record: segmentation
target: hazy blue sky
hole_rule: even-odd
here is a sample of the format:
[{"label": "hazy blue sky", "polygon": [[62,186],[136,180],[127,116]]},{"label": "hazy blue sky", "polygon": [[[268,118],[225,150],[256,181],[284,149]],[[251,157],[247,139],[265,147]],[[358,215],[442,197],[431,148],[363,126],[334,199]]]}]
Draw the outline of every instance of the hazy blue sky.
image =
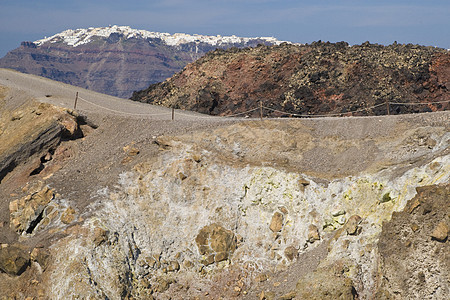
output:
[{"label": "hazy blue sky", "polygon": [[66,1],[61,0],[0,0],[0,57],[4,56],[6,52],[18,47],[21,41],[33,41],[69,29],[106,26],[111,25],[128,25],[133,28],[172,33],[181,32],[192,34],[254,36],[273,36],[279,39],[303,43],[307,43],[318,40],[335,42],[344,40],[352,44],[358,44],[368,40],[373,43],[390,44],[394,41],[450,48],[450,0],[318,0],[312,1],[296,0],[194,0],[190,1],[174,0],[149,1],[139,0],[118,1],[110,0],[95,1],[91,0]]}]

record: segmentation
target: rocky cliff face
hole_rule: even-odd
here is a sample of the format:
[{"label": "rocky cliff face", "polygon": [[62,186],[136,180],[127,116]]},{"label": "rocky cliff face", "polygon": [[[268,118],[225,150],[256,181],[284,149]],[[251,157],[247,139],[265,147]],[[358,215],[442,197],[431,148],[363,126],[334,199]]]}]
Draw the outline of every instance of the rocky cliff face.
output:
[{"label": "rocky cliff face", "polygon": [[[443,298],[448,291],[445,268],[445,251],[447,247],[448,211],[435,211],[449,197],[448,184],[449,177],[448,134],[443,127],[425,127],[410,129],[398,140],[394,129],[387,135],[382,145],[377,142],[366,148],[370,153],[359,165],[350,166],[352,158],[347,155],[370,140],[380,141],[375,135],[360,139],[353,137],[335,140],[328,136],[327,149],[334,149],[335,160],[347,160],[347,167],[332,160],[352,175],[339,174],[307,163],[310,149],[320,154],[320,141],[299,123],[264,122],[241,124],[194,136],[162,137],[156,141],[164,149],[158,159],[136,166],[133,171],[122,174],[119,185],[115,191],[106,191],[102,202],[93,204],[94,215],[53,247],[54,263],[48,266],[52,287],[49,291],[50,298],[83,297],[95,295],[99,298],[119,299],[125,297],[168,299],[172,297],[187,298],[254,298],[263,294],[266,299],[282,296],[301,299],[373,299],[383,294],[386,298]],[[421,265],[413,264],[416,251],[427,260]],[[383,147],[393,156],[382,158],[377,147]],[[404,253],[393,254],[400,243],[407,243]],[[435,185],[422,191],[416,196],[416,187]],[[433,218],[423,217],[424,210],[434,213]],[[418,134],[428,141],[419,147]],[[404,274],[412,276],[411,282],[403,283]],[[439,226],[443,227],[441,236],[436,238]],[[409,149],[417,149],[416,154],[408,153]],[[305,259],[309,253],[316,259]]]},{"label": "rocky cliff face", "polygon": [[[367,43],[351,46],[343,42],[334,44],[318,42],[310,45],[290,45],[286,44],[268,47],[264,46],[248,49],[217,50],[188,65],[179,73],[162,83],[155,84],[144,90],[134,93],[131,99],[144,102],[196,111],[216,115],[227,115],[243,112],[259,107],[261,102],[265,106],[264,115],[273,117],[286,116],[293,114],[307,115],[338,114],[347,115],[352,111],[357,111],[352,115],[376,115],[387,114],[389,101],[389,114],[396,114],[443,110],[449,109],[449,102],[437,103],[433,102],[450,100],[450,55],[447,50],[413,45],[402,45],[396,44],[384,46]],[[247,114],[253,117],[260,113],[258,111]],[[409,105],[417,102],[421,105]]]},{"label": "rocky cliff face", "polygon": [[270,45],[281,43],[273,38],[242,38],[234,36],[229,37],[158,33],[132,29],[125,26],[114,26],[110,27],[68,30],[45,39],[34,42],[23,42],[19,48],[11,51],[4,57],[0,59],[0,67],[14,69],[21,72],[33,74],[107,94],[126,98],[130,97],[133,91],[144,89],[150,84],[163,81],[182,69],[187,64],[194,61],[202,56],[207,52],[219,48],[242,47],[252,47],[261,43]]}]

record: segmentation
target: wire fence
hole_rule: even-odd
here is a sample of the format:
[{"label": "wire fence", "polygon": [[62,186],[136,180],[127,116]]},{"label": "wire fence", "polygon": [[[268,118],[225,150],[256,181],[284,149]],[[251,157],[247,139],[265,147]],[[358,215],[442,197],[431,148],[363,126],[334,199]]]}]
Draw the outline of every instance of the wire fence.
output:
[{"label": "wire fence", "polygon": [[[177,115],[199,119],[216,118],[230,118],[244,115],[247,119],[250,113],[260,110],[260,119],[264,118],[262,110],[266,110],[279,113],[288,117],[306,118],[327,117],[331,117],[349,115],[360,112],[368,111],[381,106],[387,106],[387,111],[389,115],[389,106],[393,105],[402,106],[402,105],[406,106],[423,105],[436,104],[449,103],[450,100],[441,101],[408,103],[394,102],[386,102],[375,105],[354,110],[340,113],[318,114],[310,115],[312,114],[299,114],[275,109],[265,106],[264,107],[260,101],[260,106],[246,111],[224,116],[213,116],[211,115],[201,116],[184,113],[178,110],[177,111]],[[77,92],[77,95],[75,101],[74,109],[76,108],[77,98],[89,104],[105,110],[119,114],[133,116],[143,116],[147,117],[158,116],[164,116],[171,115],[173,121],[175,111],[172,107],[172,112],[158,113],[133,113],[112,109],[80,97]],[[271,118],[266,116],[265,118]]]}]

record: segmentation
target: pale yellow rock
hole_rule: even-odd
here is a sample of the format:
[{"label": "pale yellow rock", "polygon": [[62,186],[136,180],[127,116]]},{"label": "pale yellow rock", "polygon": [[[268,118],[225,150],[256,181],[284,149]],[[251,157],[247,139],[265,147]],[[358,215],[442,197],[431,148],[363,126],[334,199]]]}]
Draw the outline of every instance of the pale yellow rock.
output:
[{"label": "pale yellow rock", "polygon": [[14,200],[9,203],[9,209],[11,213],[18,211],[19,208],[18,203],[18,199]]},{"label": "pale yellow rock", "polygon": [[65,224],[69,224],[73,222],[75,219],[75,215],[74,217],[75,211],[72,207],[68,207],[63,213],[61,216],[60,220]]},{"label": "pale yellow rock", "polygon": [[347,234],[352,235],[357,235],[359,232],[359,226],[358,226],[361,221],[362,218],[361,217],[357,215],[352,215],[347,222],[346,227]]},{"label": "pale yellow rock", "polygon": [[315,241],[320,240],[319,230],[318,229],[316,225],[310,224],[308,228],[308,233],[307,237],[309,242],[312,243]]},{"label": "pale yellow rock", "polygon": [[284,218],[283,214],[279,212],[275,212],[273,216],[272,217],[271,222],[269,227],[272,232],[280,232],[283,226],[283,222]]},{"label": "pale yellow rock", "polygon": [[448,235],[449,228],[445,221],[442,221],[436,226],[431,234],[431,237],[436,240],[442,242],[443,242],[447,239]]}]

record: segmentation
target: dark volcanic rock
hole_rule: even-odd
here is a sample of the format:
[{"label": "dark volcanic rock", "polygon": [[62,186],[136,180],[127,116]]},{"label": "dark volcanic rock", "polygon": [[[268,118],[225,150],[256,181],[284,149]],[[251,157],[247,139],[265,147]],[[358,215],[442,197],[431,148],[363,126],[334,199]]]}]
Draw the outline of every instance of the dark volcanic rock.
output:
[{"label": "dark volcanic rock", "polygon": [[[395,44],[387,46],[367,43],[350,47],[346,42],[334,43],[316,42],[310,45],[297,45],[261,46],[251,49],[239,49],[219,50],[209,53],[164,82],[152,85],[144,90],[133,93],[133,100],[218,115],[226,115],[242,112],[259,107],[259,100],[266,107],[288,113],[266,110],[264,114],[272,117],[289,116],[289,114],[315,115],[326,114],[347,114],[351,111],[361,110],[352,115],[379,115],[387,113],[387,102],[398,104],[389,104],[390,114],[397,114],[444,110],[449,109],[449,103],[431,103],[450,100],[450,54],[447,50],[410,44],[406,45]],[[419,105],[402,105],[406,103],[424,103]],[[252,116],[257,116],[258,110]]]},{"label": "dark volcanic rock", "polygon": [[177,44],[166,43],[163,39],[171,35],[155,33],[156,37],[149,37],[149,32],[144,33],[125,26],[113,26],[108,28],[96,28],[69,30],[54,36],[42,42],[23,42],[19,48],[11,51],[4,57],[0,59],[0,67],[13,69],[26,73],[37,75],[111,95],[126,98],[130,97],[133,91],[143,89],[154,83],[163,81],[182,69],[185,65],[194,61],[202,56],[207,52],[218,48],[241,47],[252,47],[260,43],[273,44],[276,40],[257,38],[246,40],[242,38],[237,38],[226,40],[227,37],[211,37],[218,40],[217,44],[209,41],[209,37],[197,36],[189,36],[192,40],[184,40]]}]

